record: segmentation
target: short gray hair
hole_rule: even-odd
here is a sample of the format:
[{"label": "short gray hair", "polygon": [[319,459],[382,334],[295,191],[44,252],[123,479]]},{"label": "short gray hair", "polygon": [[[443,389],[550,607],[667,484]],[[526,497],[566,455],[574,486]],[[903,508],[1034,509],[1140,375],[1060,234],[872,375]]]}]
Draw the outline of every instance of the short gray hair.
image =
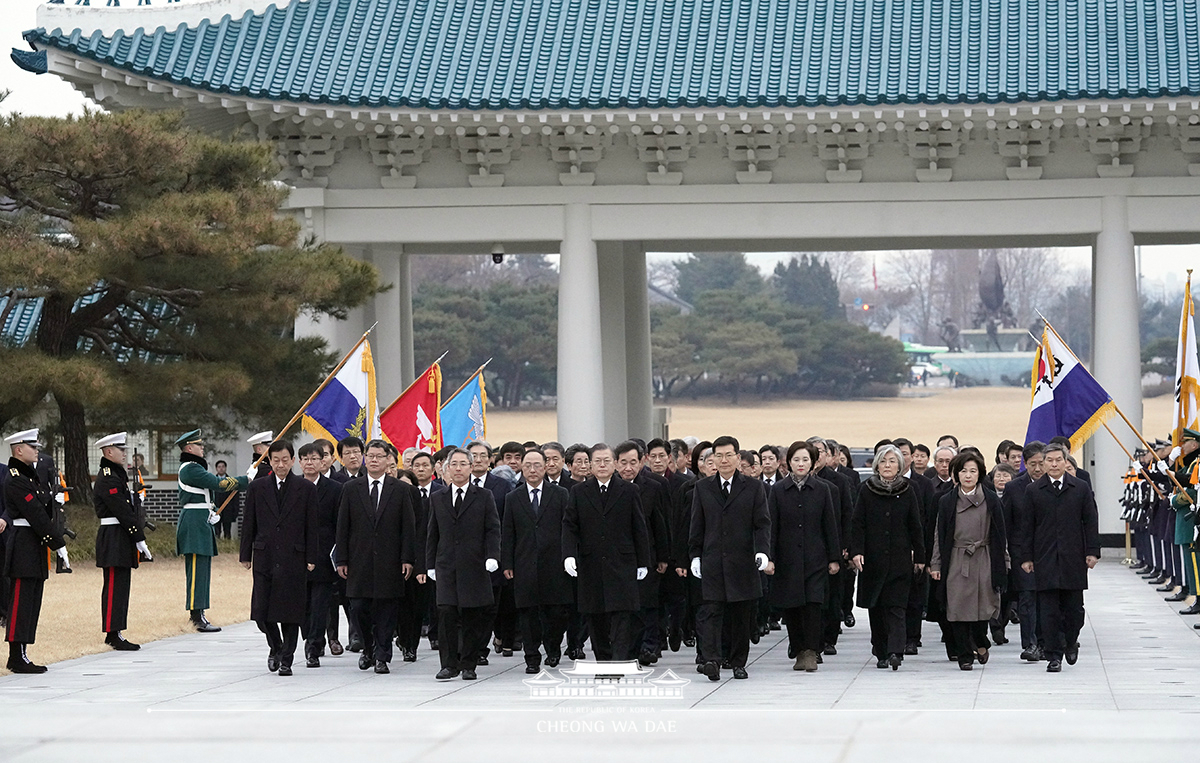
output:
[{"label": "short gray hair", "polygon": [[906,461],[901,451],[897,446],[891,444],[886,444],[879,447],[875,452],[872,462],[872,470],[878,476],[880,462],[883,456],[891,454],[897,458],[902,472]]},{"label": "short gray hair", "polygon": [[1044,446],[1043,454],[1047,455],[1052,452],[1059,452],[1063,454],[1064,459],[1070,459],[1070,452],[1066,446],[1059,443],[1051,443]]},{"label": "short gray hair", "polygon": [[942,446],[935,449],[934,454],[935,461],[937,457],[937,453],[939,453],[943,450],[950,451],[952,458],[958,455],[958,450],[951,446]]}]

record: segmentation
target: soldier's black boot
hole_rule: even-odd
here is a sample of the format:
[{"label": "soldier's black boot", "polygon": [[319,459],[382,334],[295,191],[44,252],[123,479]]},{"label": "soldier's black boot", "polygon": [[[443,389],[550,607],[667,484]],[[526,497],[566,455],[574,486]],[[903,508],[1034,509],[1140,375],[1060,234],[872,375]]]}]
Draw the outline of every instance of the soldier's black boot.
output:
[{"label": "soldier's black boot", "polygon": [[6,666],[9,671],[18,674],[39,674],[47,672],[47,667],[37,665],[30,661],[25,652],[25,644],[17,642],[10,642],[10,655]]},{"label": "soldier's black boot", "polygon": [[204,610],[191,610],[191,622],[198,632],[205,633],[220,632],[221,628],[213,625],[208,621],[204,615]]},{"label": "soldier's black boot", "polygon": [[129,641],[125,639],[120,631],[113,631],[106,635],[105,643],[117,651],[136,651],[140,649],[140,645]]}]

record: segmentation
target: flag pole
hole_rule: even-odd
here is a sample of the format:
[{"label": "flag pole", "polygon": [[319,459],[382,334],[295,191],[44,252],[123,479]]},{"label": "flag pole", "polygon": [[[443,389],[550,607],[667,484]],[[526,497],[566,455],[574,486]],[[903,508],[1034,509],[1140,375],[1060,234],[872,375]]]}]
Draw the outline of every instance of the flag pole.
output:
[{"label": "flag pole", "polygon": [[[412,388],[425,372],[423,372],[412,381],[387,407],[386,406],[380,414],[385,413]],[[427,371],[435,365],[438,365],[448,354],[449,350],[447,350],[425,369]]]},{"label": "flag pole", "polygon": [[451,399],[464,389],[467,385],[487,367],[494,358],[490,358],[467,378],[454,393],[446,399]]},{"label": "flag pole", "polygon": [[[367,329],[356,343],[346,354],[305,402],[291,419],[276,435],[272,442],[278,441],[289,428],[300,420],[307,408],[315,399],[332,381],[356,351],[367,339],[369,335],[378,324],[378,320],[371,327]],[[227,506],[236,494],[236,490],[231,492],[215,513],[220,514]],[[268,456],[266,451],[254,461],[252,468],[256,468]]]},{"label": "flag pole", "polygon": [[[1121,418],[1149,452],[1155,453],[1154,448],[1150,445],[1117,404],[1115,400],[1110,399],[1114,410]],[[1059,340],[1081,366],[1082,362],[1048,320],[1035,307],[1035,311],[1041,317],[1047,327]],[[1179,482],[1168,463],[1167,474],[1178,489],[1179,493],[1187,497],[1190,504],[1194,506],[1197,504],[1187,494],[1185,489]],[[1158,458],[1156,453],[1156,458],[1166,463],[1164,459]]]}]

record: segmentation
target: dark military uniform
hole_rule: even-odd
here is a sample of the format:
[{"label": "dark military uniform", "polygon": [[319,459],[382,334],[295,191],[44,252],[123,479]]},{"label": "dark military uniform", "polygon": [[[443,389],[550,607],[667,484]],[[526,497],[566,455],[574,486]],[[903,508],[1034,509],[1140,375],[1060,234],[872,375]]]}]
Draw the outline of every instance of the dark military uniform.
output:
[{"label": "dark military uniform", "polygon": [[[11,580],[11,597],[6,640],[23,651],[25,645],[34,643],[41,606],[44,585],[56,550],[66,547],[63,537],[54,531],[54,504],[50,488],[40,481],[34,468],[15,458],[10,458],[8,466],[8,475],[4,488],[5,503],[11,520],[3,573]],[[9,666],[12,670],[13,657],[10,653]]]},{"label": "dark military uniform", "polygon": [[96,547],[96,566],[103,569],[103,585],[101,599],[102,630],[112,638],[127,627],[131,574],[131,570],[138,567],[140,553],[135,545],[145,540],[144,527],[135,510],[126,472],[123,466],[103,457],[94,487],[94,507],[100,522],[97,532]]}]

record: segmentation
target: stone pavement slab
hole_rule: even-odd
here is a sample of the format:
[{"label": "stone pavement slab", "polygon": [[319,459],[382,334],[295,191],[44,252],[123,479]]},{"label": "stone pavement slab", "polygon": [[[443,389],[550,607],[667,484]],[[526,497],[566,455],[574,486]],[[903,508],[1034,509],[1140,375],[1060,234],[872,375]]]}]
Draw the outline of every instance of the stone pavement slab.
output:
[{"label": "stone pavement slab", "polygon": [[139,653],[103,653],[56,664],[42,676],[10,676],[0,680],[0,762],[129,760],[133,759],[218,760],[228,755],[272,761],[332,760],[343,754],[381,754],[388,760],[529,760],[531,752],[579,760],[673,756],[704,762],[734,756],[804,753],[806,761],[871,761],[925,758],[940,752],[986,760],[1143,757],[1150,751],[1189,753],[1200,713],[1200,631],[1132,573],[1107,559],[1092,572],[1079,662],[1056,675],[1045,673],[1045,663],[1024,663],[1014,642],[994,648],[989,663],[966,673],[947,660],[935,625],[926,624],[921,654],[907,658],[899,671],[877,670],[870,655],[865,611],[816,674],[792,672],[782,632],[774,632],[751,649],[750,681],[734,681],[726,670],[718,683],[696,673],[691,650],[665,654],[649,679],[661,678],[668,669],[686,682],[675,697],[532,697],[521,658],[493,655],[476,682],[434,680],[438,656],[425,646],[416,663],[393,662],[390,676],[357,670],[355,654],[323,658],[320,669],[305,669],[301,658],[290,679],[267,672],[265,641],[252,623],[145,644]]}]

